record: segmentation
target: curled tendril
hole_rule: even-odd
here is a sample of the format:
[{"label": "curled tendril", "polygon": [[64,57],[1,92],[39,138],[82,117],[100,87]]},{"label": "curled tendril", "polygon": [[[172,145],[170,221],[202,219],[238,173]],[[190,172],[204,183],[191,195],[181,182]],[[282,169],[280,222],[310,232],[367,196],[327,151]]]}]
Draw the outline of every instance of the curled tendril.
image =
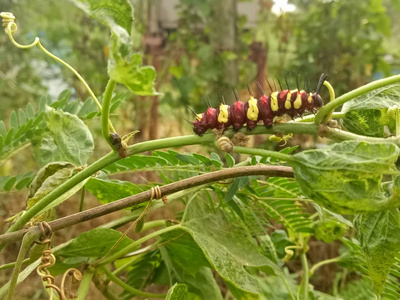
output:
[{"label": "curled tendril", "polygon": [[69,268],[64,274],[62,278],[61,285],[61,292],[64,299],[69,299],[65,294],[65,282],[68,276],[72,276],[72,279],[77,281],[81,281],[83,277],[81,272],[75,268]]},{"label": "curled tendril", "polygon": [[2,19],[3,27],[5,27],[5,31],[6,33],[9,37],[12,43],[19,48],[26,49],[33,47],[39,44],[40,46],[40,41],[38,37],[35,38],[34,42],[28,45],[22,45],[18,43],[14,40],[13,35],[17,30],[18,28],[16,23],[15,22],[15,17],[12,13],[8,12],[1,12],[0,15]]},{"label": "curled tendril", "polygon": [[217,144],[219,149],[225,152],[232,152],[233,150],[233,144],[231,140],[227,137],[222,137],[218,139]]}]

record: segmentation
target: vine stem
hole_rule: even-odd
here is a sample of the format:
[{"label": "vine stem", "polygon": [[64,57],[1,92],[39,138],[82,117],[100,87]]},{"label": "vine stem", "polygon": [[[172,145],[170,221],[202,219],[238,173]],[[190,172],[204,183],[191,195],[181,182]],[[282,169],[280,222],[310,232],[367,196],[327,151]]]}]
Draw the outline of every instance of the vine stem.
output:
[{"label": "vine stem", "polygon": [[121,287],[125,290],[133,294],[140,296],[152,298],[165,298],[167,294],[155,294],[141,291],[132,287],[121,280],[115,275],[106,267],[102,267],[101,269],[106,275],[109,279]]},{"label": "vine stem", "polygon": [[[111,79],[109,79],[109,80],[106,87],[103,98],[103,105],[101,109],[101,116],[102,132],[103,136],[109,145],[113,148],[113,147],[110,140],[110,126],[109,117],[112,94],[116,85],[115,81]],[[112,128],[113,132],[115,132],[115,128]]]},{"label": "vine stem", "polygon": [[90,283],[92,282],[93,277],[95,273],[95,270],[89,266],[84,272],[83,276],[78,289],[77,296],[76,300],[85,300],[90,287]]},{"label": "vine stem", "polygon": [[[188,178],[180,181],[165,185],[160,187],[161,193],[163,196],[206,184],[230,178],[234,178],[244,176],[259,175],[283,177],[293,177],[293,171],[291,167],[279,166],[257,165],[256,166],[240,167],[225,169]],[[146,191],[141,193],[128,197],[106,204],[58,219],[54,221],[48,222],[54,232],[63,228],[77,224],[107,214],[148,201],[151,196],[151,191]],[[17,232],[13,232],[0,235],[0,245],[21,239],[27,230],[25,229]],[[35,207],[34,205],[28,212]],[[26,215],[25,213],[21,218]],[[45,196],[42,200],[46,198]]]},{"label": "vine stem", "polygon": [[382,87],[399,82],[400,82],[400,75],[397,75],[375,81],[374,81],[356,89],[349,92],[337,98],[320,109],[315,118],[315,124],[319,124],[323,123],[327,116],[336,108],[357,97],[361,95]]},{"label": "vine stem", "polygon": [[308,264],[307,260],[306,253],[303,249],[300,254],[301,262],[303,270],[303,278],[302,283],[303,295],[303,299],[301,300],[308,300],[308,294],[309,276]]},{"label": "vine stem", "polygon": [[8,291],[7,298],[7,300],[11,300],[14,299],[14,295],[16,286],[17,284],[19,273],[24,261],[24,259],[30,247],[34,241],[39,239],[40,235],[39,233],[33,230],[30,230],[25,234],[23,239],[22,242],[14,268]]},{"label": "vine stem", "polygon": [[137,249],[139,247],[145,242],[153,238],[166,233],[172,231],[179,229],[185,229],[179,224],[171,226],[170,226],[151,233],[129,244],[129,245],[114,253],[113,254],[98,260],[93,264],[94,267],[103,266],[116,260],[128,253],[132,251]]},{"label": "vine stem", "polygon": [[318,268],[324,265],[337,262],[341,260],[341,258],[339,257],[335,257],[335,258],[324,260],[319,262],[312,267],[309,272],[309,276],[312,276]]}]

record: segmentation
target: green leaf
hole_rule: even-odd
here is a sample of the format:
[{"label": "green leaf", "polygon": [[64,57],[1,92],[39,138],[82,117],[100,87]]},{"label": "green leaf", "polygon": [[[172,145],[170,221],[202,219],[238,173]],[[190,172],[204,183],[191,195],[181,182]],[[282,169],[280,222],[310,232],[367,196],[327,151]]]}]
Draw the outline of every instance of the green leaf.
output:
[{"label": "green leaf", "polygon": [[255,267],[269,273],[277,273],[281,270],[273,263],[259,252],[254,242],[247,232],[240,225],[228,223],[221,210],[215,212],[207,205],[208,201],[200,198],[194,198],[188,204],[186,208],[182,223],[183,228],[191,235],[203,252],[205,256],[211,265],[226,282],[232,284],[236,288],[243,291],[255,294],[260,293],[260,288],[257,280],[246,271],[243,267]]},{"label": "green leaf", "polygon": [[379,295],[383,290],[385,282],[391,267],[395,261],[395,256],[400,250],[400,214],[397,208],[373,213],[366,213],[358,215],[357,216],[354,223],[361,246],[366,258],[369,275],[374,284],[374,292]]},{"label": "green leaf", "polygon": [[396,179],[393,185],[389,186],[381,184],[384,175],[395,175],[399,173],[395,165],[400,152],[397,146],[387,143],[370,143],[354,141],[346,141],[327,148],[305,151],[294,155],[296,160],[292,163],[296,179],[303,193],[324,207],[334,212],[345,214],[354,214],[358,212],[369,212],[381,210],[400,205],[399,189],[400,181]]},{"label": "green leaf", "polygon": [[229,153],[225,153],[225,156],[227,163],[229,167],[233,167],[235,164],[235,160]]},{"label": "green leaf", "polygon": [[145,190],[132,183],[126,181],[114,180],[101,179],[91,177],[87,182],[85,186],[86,190],[87,190],[91,193],[103,204],[115,201],[141,192]]},{"label": "green leaf", "polygon": [[202,251],[190,235],[186,234],[182,236],[182,231],[176,231],[163,235],[162,240],[166,242],[164,246],[160,250],[165,263],[170,275],[170,282],[178,282],[186,284],[190,293],[197,295],[201,299],[209,299],[222,300],[222,298],[220,290],[209,267],[210,266]]},{"label": "green leaf", "polygon": [[[73,241],[59,251],[58,250],[57,255],[64,257],[95,257],[99,258],[105,255],[114,245],[121,237],[122,233],[112,229],[100,228],[96,228],[86,232],[85,232],[76,237]],[[112,251],[111,253],[114,253],[131,244],[132,240],[125,236]]]},{"label": "green leaf", "polygon": [[388,114],[388,110],[392,108],[400,108],[400,85],[399,83],[377,89],[369,93],[359,96],[344,104],[341,112],[346,114],[343,119],[343,126],[349,131],[363,135],[379,137],[384,137],[389,134],[384,131],[386,126],[394,135],[395,131],[395,119]]},{"label": "green leaf", "polygon": [[156,77],[156,73],[153,67],[147,66],[142,67],[142,56],[138,53],[130,53],[127,48],[114,33],[111,37],[110,46],[110,56],[108,64],[108,73],[112,80],[125,85],[129,89],[134,93],[140,95],[155,95],[157,94],[154,88],[154,82]]},{"label": "green leaf", "polygon": [[108,26],[114,34],[117,34],[121,37],[128,38],[131,32],[133,20],[133,10],[131,4],[126,0],[115,0],[111,1],[107,0],[71,0],[75,5],[81,9],[87,14]]},{"label": "green leaf", "polygon": [[[28,210],[40,200],[52,191],[71,177],[72,177],[75,171],[75,166],[69,163],[62,163],[51,163],[40,169],[31,184],[27,202],[26,210]],[[55,219],[55,210],[51,209],[55,204],[53,201],[52,206],[47,207],[37,214],[30,222],[33,223],[43,221],[50,221]]]},{"label": "green leaf", "polygon": [[58,149],[66,160],[67,161],[79,166],[85,165],[93,152],[94,146],[93,138],[87,126],[77,116],[61,111],[57,111],[49,108],[45,115],[47,127]]},{"label": "green leaf", "polygon": [[168,300],[188,300],[190,299],[187,287],[185,284],[181,284],[175,283],[168,291],[168,292],[165,299]]}]

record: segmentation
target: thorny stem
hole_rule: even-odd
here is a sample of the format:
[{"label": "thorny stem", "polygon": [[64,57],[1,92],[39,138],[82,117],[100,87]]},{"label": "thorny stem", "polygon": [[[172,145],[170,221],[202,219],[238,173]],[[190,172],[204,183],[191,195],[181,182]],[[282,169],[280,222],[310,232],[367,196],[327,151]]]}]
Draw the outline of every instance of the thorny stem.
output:
[{"label": "thorny stem", "polygon": [[141,291],[132,287],[121,280],[115,275],[106,267],[102,267],[101,269],[106,275],[109,279],[121,287],[125,290],[135,295],[152,298],[165,298],[167,294],[155,294]]},{"label": "thorny stem", "polygon": [[321,124],[326,120],[326,116],[336,108],[357,97],[364,94],[385,86],[396,83],[396,82],[400,82],[400,75],[397,75],[379,80],[377,80],[363,86],[349,92],[337,98],[320,109],[315,118],[315,124]]},{"label": "thorny stem", "polygon": [[[27,49],[32,48],[37,45],[44,53],[53,59],[57,61],[63,65],[71,71],[80,81],[84,86],[88,92],[90,96],[94,101],[100,110],[102,110],[102,107],[99,101],[93,92],[90,87],[81,75],[70,65],[60,58],[56,56],[50,52],[40,43],[40,40],[37,36],[34,41],[34,42],[28,45],[22,45],[15,41],[13,34],[17,29],[17,24],[13,21],[9,21],[5,29],[5,31],[9,38],[12,43],[17,47],[21,49]],[[7,19],[11,20],[16,18],[10,13],[2,12],[0,15],[3,19],[3,23]],[[115,130],[110,120],[109,125],[115,133]]]}]

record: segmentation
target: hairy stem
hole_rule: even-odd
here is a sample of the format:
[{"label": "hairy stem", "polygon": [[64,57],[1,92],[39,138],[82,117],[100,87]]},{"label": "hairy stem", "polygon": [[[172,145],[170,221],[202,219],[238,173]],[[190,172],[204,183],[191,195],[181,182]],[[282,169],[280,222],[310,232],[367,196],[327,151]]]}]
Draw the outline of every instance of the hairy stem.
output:
[{"label": "hairy stem", "polygon": [[374,90],[400,81],[400,75],[396,75],[390,77],[375,81],[365,85],[361,87],[351,91],[337,98],[320,109],[315,118],[315,124],[321,124],[326,118],[326,116],[336,108],[357,97],[363,94],[370,92]]},{"label": "hairy stem", "polygon": [[[109,117],[112,94],[116,85],[116,82],[111,79],[109,79],[104,94],[103,101],[103,105],[101,110],[101,114],[102,132],[103,136],[109,145],[113,148],[113,147],[110,140],[110,126]],[[115,129],[113,129],[113,132],[115,132]]]},{"label": "hairy stem", "polygon": [[130,286],[121,280],[115,275],[106,267],[102,267],[101,269],[106,275],[109,279],[121,287],[125,290],[135,295],[152,298],[165,298],[167,294],[155,294],[141,291]]}]

